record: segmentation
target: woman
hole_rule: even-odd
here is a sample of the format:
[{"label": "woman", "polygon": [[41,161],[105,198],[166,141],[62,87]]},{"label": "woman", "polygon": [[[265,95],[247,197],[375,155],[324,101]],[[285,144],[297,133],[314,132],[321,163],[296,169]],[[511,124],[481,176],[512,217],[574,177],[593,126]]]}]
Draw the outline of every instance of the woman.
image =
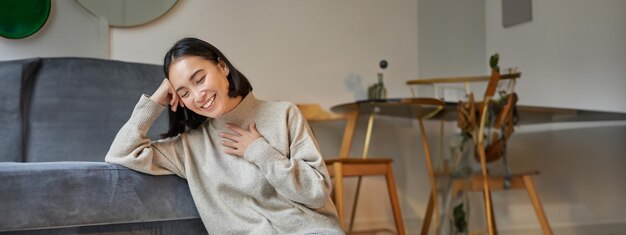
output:
[{"label": "woman", "polygon": [[[338,221],[336,210],[329,196],[331,181],[315,140],[308,125],[295,105],[287,102],[269,102],[256,99],[252,92],[252,87],[246,77],[236,69],[218,49],[208,43],[196,38],[186,38],[177,42],[167,53],[164,60],[165,79],[151,97],[143,95],[136,106],[129,121],[122,127],[113,142],[104,161],[121,165],[142,172],[155,175],[175,174],[187,180],[195,203],[205,226],[210,234],[343,234]],[[170,130],[163,136],[168,138],[156,141],[147,138],[147,131],[164,109],[166,105],[170,106]]]}]

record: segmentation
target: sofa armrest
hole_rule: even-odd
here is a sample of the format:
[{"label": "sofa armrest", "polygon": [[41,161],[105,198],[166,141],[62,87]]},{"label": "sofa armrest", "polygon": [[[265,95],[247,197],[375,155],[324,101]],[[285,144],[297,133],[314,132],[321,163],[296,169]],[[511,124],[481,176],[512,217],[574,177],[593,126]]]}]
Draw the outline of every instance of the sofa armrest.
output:
[{"label": "sofa armrest", "polygon": [[61,162],[27,163],[0,162],[0,212],[3,216],[0,220],[0,231],[9,231],[107,224],[146,222],[199,218],[186,181],[176,176],[153,176],[137,172],[117,165],[100,162]]}]

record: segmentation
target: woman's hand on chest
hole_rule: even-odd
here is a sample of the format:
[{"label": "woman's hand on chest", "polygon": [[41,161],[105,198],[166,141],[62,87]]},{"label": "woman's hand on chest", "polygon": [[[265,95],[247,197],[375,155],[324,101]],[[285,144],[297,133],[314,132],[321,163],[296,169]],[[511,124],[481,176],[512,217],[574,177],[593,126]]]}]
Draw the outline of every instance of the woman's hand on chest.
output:
[{"label": "woman's hand on chest", "polygon": [[247,130],[233,124],[229,123],[225,126],[233,132],[220,132],[219,134],[222,138],[221,144],[226,147],[225,153],[239,157],[243,157],[249,145],[256,140],[262,136],[258,131],[255,123],[251,123]]}]

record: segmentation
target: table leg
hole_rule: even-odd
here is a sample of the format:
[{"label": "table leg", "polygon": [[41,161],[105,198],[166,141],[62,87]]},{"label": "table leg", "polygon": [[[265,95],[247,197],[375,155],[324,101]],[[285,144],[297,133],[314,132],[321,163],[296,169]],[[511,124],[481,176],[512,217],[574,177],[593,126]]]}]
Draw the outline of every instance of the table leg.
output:
[{"label": "table leg", "polygon": [[420,127],[420,131],[421,135],[423,148],[425,156],[426,163],[429,175],[429,178],[431,186],[431,196],[434,208],[434,213],[433,213],[435,221],[435,231],[439,231],[440,224],[439,221],[440,220],[439,215],[438,195],[437,191],[436,180],[431,158],[430,151],[426,134],[422,118],[418,118],[419,123]]}]

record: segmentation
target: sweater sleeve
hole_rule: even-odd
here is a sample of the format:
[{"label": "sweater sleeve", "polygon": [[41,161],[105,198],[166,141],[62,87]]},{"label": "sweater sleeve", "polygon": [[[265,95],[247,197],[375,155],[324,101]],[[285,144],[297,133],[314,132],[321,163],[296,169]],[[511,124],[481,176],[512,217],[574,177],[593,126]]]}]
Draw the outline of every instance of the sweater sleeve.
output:
[{"label": "sweater sleeve", "polygon": [[153,175],[162,175],[175,174],[181,177],[185,178],[180,155],[180,151],[182,144],[179,136],[157,141],[151,141],[147,135],[149,129],[166,107],[151,100],[143,94],[139,101],[136,105],[129,120],[125,123],[115,137],[105,158],[105,162],[121,165],[134,170]]},{"label": "sweater sleeve", "polygon": [[291,106],[288,113],[287,123],[289,134],[289,154],[285,156],[271,146],[264,138],[260,138],[251,143],[244,154],[244,158],[257,165],[264,174],[269,183],[276,189],[279,194],[293,201],[303,204],[308,207],[315,209],[323,207],[330,193],[331,187],[331,180],[322,157],[317,143],[313,137],[310,128],[297,107]]}]

